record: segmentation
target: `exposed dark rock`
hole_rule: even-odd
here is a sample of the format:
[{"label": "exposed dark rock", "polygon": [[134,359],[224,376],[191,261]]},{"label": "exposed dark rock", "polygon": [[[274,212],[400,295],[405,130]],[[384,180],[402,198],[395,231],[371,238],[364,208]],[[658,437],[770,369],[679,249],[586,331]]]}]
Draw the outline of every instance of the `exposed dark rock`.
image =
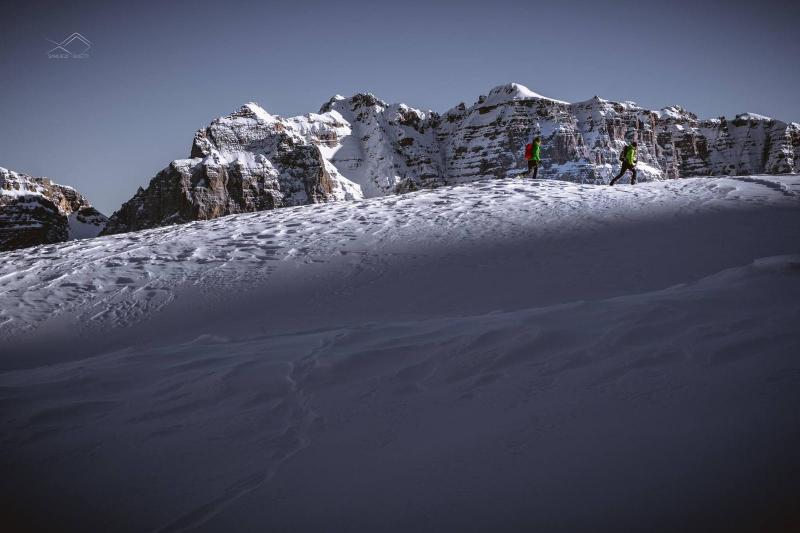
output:
[{"label": "exposed dark rock", "polygon": [[46,178],[36,177],[0,168],[0,250],[10,250],[32,246],[66,241],[72,239],[96,236],[105,225],[107,218],[90,205],[87,199],[71,187],[56,184]]}]

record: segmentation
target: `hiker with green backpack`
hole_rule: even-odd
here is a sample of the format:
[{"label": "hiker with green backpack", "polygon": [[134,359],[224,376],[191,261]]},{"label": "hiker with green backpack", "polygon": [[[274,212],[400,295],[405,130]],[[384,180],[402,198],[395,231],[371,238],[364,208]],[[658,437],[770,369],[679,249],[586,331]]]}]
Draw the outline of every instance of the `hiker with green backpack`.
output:
[{"label": "hiker with green backpack", "polygon": [[626,171],[631,170],[631,179],[630,181],[631,185],[636,184],[636,168],[635,168],[637,161],[637,142],[633,141],[623,149],[620,155],[620,159],[622,163],[621,169],[618,175],[608,184],[612,186],[625,174]]},{"label": "hiker with green backpack", "polygon": [[538,172],[538,168],[541,157],[541,140],[539,136],[536,136],[532,141],[526,145],[525,158],[528,162],[528,169],[526,175],[529,175],[533,170],[532,178],[536,179]]}]

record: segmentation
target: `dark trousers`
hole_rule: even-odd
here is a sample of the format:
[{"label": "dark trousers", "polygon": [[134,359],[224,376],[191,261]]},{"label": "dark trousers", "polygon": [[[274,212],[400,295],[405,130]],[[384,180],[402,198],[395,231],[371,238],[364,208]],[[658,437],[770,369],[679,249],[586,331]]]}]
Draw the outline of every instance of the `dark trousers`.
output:
[{"label": "dark trousers", "polygon": [[528,161],[528,173],[530,173],[532,169],[533,170],[532,179],[536,179],[538,172],[538,170],[539,162],[532,159],[531,159],[529,160]]},{"label": "dark trousers", "polygon": [[626,171],[631,170],[631,181],[630,179],[631,184],[636,184],[636,171],[635,167],[625,162],[624,162],[619,173],[616,177],[611,180],[610,185],[614,185],[625,173]]}]

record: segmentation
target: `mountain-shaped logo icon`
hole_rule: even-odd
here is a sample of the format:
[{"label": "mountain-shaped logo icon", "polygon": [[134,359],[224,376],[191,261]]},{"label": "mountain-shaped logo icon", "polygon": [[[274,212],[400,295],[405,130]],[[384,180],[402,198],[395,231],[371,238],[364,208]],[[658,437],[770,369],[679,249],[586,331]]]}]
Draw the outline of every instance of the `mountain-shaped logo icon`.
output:
[{"label": "mountain-shaped logo icon", "polygon": [[84,58],[88,57],[88,50],[91,48],[92,44],[86,37],[79,33],[75,32],[60,42],[53,41],[48,39],[48,41],[56,45],[55,47],[49,50],[47,54],[49,58]]}]

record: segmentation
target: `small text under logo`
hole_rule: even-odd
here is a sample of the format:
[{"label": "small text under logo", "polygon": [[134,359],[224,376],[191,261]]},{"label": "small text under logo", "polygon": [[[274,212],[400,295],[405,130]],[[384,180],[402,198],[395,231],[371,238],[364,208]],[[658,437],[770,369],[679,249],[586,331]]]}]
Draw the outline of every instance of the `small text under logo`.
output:
[{"label": "small text under logo", "polygon": [[59,43],[48,39],[48,41],[56,45],[55,47],[48,51],[47,56],[51,59],[83,59],[89,57],[88,52],[92,44],[86,37],[79,33],[75,32]]}]

